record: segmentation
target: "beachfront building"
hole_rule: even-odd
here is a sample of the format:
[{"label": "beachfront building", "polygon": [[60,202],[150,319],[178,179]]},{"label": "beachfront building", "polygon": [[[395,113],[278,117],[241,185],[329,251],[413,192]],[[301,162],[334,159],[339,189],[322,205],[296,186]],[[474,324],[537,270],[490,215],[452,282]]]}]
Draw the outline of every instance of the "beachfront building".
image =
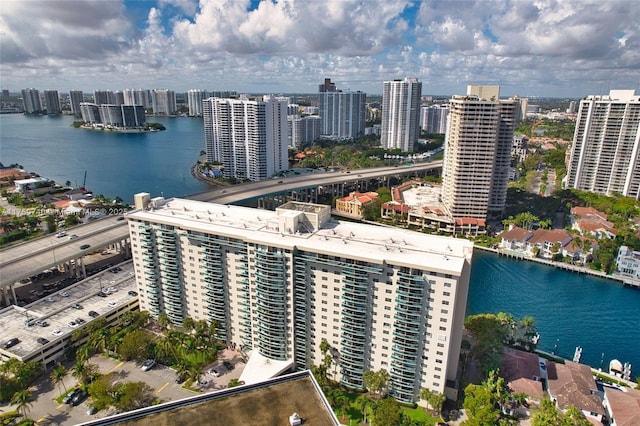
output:
[{"label": "beachfront building", "polygon": [[140,105],[136,106],[130,105],[111,105],[103,104],[98,107],[100,117],[100,121],[104,126],[120,128],[136,128],[143,127],[146,120],[144,108]]},{"label": "beachfront building", "polygon": [[95,103],[85,102],[80,102],[80,109],[82,120],[86,123],[92,124],[101,123],[100,112],[99,107]]},{"label": "beachfront building", "polygon": [[115,96],[112,90],[95,90],[93,95],[94,99],[94,103],[98,106],[104,104],[115,104]]},{"label": "beachfront building", "polygon": [[592,207],[573,207],[571,210],[570,220],[572,229],[577,230],[582,235],[591,235],[599,239],[606,238],[611,239],[615,239],[617,235],[617,231],[615,228],[613,223],[607,220],[608,217],[606,213],[598,211]]},{"label": "beachfront building", "polygon": [[640,95],[636,95],[634,90],[611,90],[609,95],[590,95],[581,100],[567,168],[566,187],[609,195],[617,193],[640,200]]},{"label": "beachfront building", "polygon": [[385,81],[383,85],[381,139],[381,147],[388,150],[399,149],[403,152],[413,152],[419,136],[420,102],[422,90],[422,84],[417,78],[406,78],[402,80]]},{"label": "beachfront building", "polygon": [[150,91],[146,89],[126,89],[123,91],[124,101],[124,105],[140,105],[146,108],[150,108],[151,104],[149,98],[150,100]]},{"label": "beachfront building", "polygon": [[593,423],[601,424],[605,413],[600,394],[590,367],[587,365],[569,361],[562,363],[549,361],[547,364],[547,378],[548,392],[556,407],[564,412],[571,406],[575,407],[579,410]]},{"label": "beachfront building", "polygon": [[151,93],[152,105],[153,113],[157,115],[175,115],[177,108],[175,92],[173,90],[163,89],[154,89]]},{"label": "beachfront building", "polygon": [[47,114],[52,115],[58,115],[62,114],[62,108],[60,100],[59,93],[57,90],[45,90],[44,93],[45,102]]},{"label": "beachfront building", "polygon": [[511,162],[511,150],[515,125],[515,100],[499,100],[500,86],[486,86],[468,85],[466,95],[455,95],[450,101],[449,123],[445,139],[445,150],[442,174],[442,200],[451,215],[455,218],[497,219],[503,217],[506,201],[507,187]]},{"label": "beachfront building", "polygon": [[290,202],[272,211],[178,199],[151,198],[148,193],[134,195],[136,209],[127,214],[141,310],[147,310],[155,317],[164,312],[173,324],[180,325],[186,317],[219,322],[219,338],[249,355],[248,366],[256,356],[303,370],[322,363],[325,356],[320,349],[323,340],[330,345],[333,358],[328,372],[332,378],[349,387],[362,388],[364,371],[386,369],[390,375],[389,389],[392,396],[402,401],[415,401],[422,387],[456,398],[457,370],[467,298],[473,244],[465,239],[455,239],[398,229],[331,220],[330,206]]},{"label": "beachfront building", "polygon": [[81,116],[81,112],[80,105],[84,100],[84,95],[82,90],[70,90],[69,94],[70,102],[71,112],[74,116],[79,117]]},{"label": "beachfront building", "polygon": [[43,111],[43,109],[39,90],[31,88],[21,90],[22,95],[24,114],[41,114]]},{"label": "beachfront building", "polygon": [[287,101],[270,97],[266,97],[261,100],[246,100],[226,98],[210,98],[203,101],[203,114],[206,158],[209,163],[221,163],[223,176],[227,178],[256,181],[268,179],[282,171],[288,170]]}]

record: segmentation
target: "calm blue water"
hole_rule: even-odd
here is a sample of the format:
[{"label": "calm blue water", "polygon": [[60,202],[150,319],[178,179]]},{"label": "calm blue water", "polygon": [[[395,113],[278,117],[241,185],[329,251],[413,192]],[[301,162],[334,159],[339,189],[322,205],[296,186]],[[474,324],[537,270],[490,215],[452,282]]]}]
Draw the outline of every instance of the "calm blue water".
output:
[{"label": "calm blue water", "polygon": [[602,355],[604,353],[603,369],[608,369],[609,361],[615,358],[623,362],[631,362],[634,377],[640,374],[640,290],[624,287],[616,282],[561,270],[529,261],[512,259],[475,249],[472,267],[470,291],[467,307],[467,314],[504,311],[519,319],[527,315],[534,316],[540,336],[539,348],[551,352],[558,343],[558,355],[571,359],[577,346],[583,346],[582,362],[596,368],[600,367]]},{"label": "calm blue water", "polygon": [[162,191],[166,197],[175,196],[181,197],[206,190],[208,186],[192,177],[189,169],[197,160],[200,152],[204,147],[204,135],[201,119],[183,117],[177,118],[149,117],[148,121],[159,122],[166,126],[167,131],[139,134],[118,134],[71,128],[73,118],[69,116],[26,116],[19,114],[0,115],[0,160],[5,166],[14,163],[21,164],[28,172],[35,172],[60,184],[70,181],[73,186],[82,185],[86,171],[86,186],[96,194],[102,194],[111,198],[118,196],[131,203],[135,193],[145,191],[157,197]]},{"label": "calm blue water", "polygon": [[[203,148],[202,120],[190,118],[149,118],[165,124],[167,131],[144,135],[111,134],[71,128],[72,117],[31,117],[20,115],[0,115],[0,161],[4,164],[19,163],[28,170],[62,183],[68,180],[74,185],[81,184],[87,170],[87,186],[96,193],[131,201],[135,192],[148,191],[153,195],[184,196],[207,190],[207,186],[191,176],[190,168]],[[557,341],[559,354],[571,359],[576,346],[583,346],[583,362],[597,368],[604,352],[604,369],[613,358],[632,363],[636,375],[640,373],[640,291],[624,287],[614,282],[576,274],[527,261],[519,261],[475,250],[467,314],[505,311],[519,318],[529,315],[534,317],[541,335],[540,348],[552,352]]]}]

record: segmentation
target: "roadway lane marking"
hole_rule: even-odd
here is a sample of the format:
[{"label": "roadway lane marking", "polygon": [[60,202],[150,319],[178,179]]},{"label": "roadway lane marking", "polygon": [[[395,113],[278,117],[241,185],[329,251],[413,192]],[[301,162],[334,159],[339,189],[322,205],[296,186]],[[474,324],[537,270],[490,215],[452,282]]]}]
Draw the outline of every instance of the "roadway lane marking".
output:
[{"label": "roadway lane marking", "polygon": [[65,404],[61,404],[57,406],[56,409],[60,409],[65,406]]},{"label": "roadway lane marking", "polygon": [[155,392],[157,393],[155,394],[158,394],[166,388],[169,384],[169,382],[167,382]]},{"label": "roadway lane marking", "polygon": [[108,373],[120,367],[124,364],[124,362],[120,362],[109,370],[106,372]]}]

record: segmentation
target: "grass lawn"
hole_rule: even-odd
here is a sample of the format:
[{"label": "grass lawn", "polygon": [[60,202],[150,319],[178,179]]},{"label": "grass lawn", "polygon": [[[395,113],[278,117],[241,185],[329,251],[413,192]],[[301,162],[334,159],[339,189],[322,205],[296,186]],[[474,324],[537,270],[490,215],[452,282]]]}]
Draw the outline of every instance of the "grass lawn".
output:
[{"label": "grass lawn", "polygon": [[437,417],[433,417],[429,412],[425,411],[422,407],[418,406],[418,407],[412,409],[408,408],[402,408],[403,413],[413,420],[417,420],[421,422],[425,425],[433,425],[438,422],[444,422],[443,418]]}]

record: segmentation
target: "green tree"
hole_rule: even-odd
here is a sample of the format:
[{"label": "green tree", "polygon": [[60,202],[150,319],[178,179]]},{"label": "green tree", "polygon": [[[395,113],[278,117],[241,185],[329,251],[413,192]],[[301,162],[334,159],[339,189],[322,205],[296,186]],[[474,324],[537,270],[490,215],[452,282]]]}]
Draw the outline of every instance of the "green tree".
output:
[{"label": "green tree", "polygon": [[398,426],[401,422],[401,412],[399,403],[394,398],[386,398],[377,403],[374,409],[374,424],[377,426]]},{"label": "green tree", "polygon": [[151,405],[151,404],[155,398],[153,394],[153,390],[150,386],[143,382],[126,382],[116,387],[116,393],[117,397],[114,406],[121,411],[129,411]]},{"label": "green tree", "polygon": [[479,426],[496,425],[500,416],[500,412],[496,407],[490,390],[486,387],[481,385],[469,384],[465,389],[465,397],[463,405],[468,418],[461,424],[464,426]]},{"label": "green tree", "polygon": [[354,406],[361,412],[364,418],[364,423],[367,423],[367,414],[370,409],[373,405],[373,400],[366,394],[360,394],[354,402]]},{"label": "green tree", "polygon": [[62,384],[65,391],[66,393],[67,389],[64,383],[64,379],[65,379],[68,372],[66,368],[62,365],[58,365],[51,371],[50,376],[52,382],[54,386],[59,385],[57,384]]},{"label": "green tree", "polygon": [[236,378],[234,378],[229,381],[227,388],[231,388],[239,386],[245,383]]},{"label": "green tree", "polygon": [[15,405],[18,412],[25,418],[27,417],[27,414],[32,404],[32,396],[31,392],[27,389],[23,389],[15,393],[11,399],[11,403]]},{"label": "green tree", "polygon": [[420,391],[420,398],[426,401],[429,407],[434,411],[435,411],[436,415],[440,415],[441,410],[443,405],[446,400],[446,396],[438,392],[435,392],[425,388]]},{"label": "green tree", "polygon": [[388,371],[384,369],[378,371],[374,371],[370,370],[364,372],[363,377],[363,381],[364,385],[368,391],[374,394],[381,396],[385,396],[390,377]]},{"label": "green tree", "polygon": [[533,415],[532,420],[532,426],[557,426],[561,425],[561,417],[560,413],[554,405],[549,399],[543,399],[540,404],[540,409]]},{"label": "green tree", "polygon": [[150,357],[152,337],[146,330],[136,330],[124,336],[121,343],[118,347],[118,353],[126,360],[142,360]]}]

